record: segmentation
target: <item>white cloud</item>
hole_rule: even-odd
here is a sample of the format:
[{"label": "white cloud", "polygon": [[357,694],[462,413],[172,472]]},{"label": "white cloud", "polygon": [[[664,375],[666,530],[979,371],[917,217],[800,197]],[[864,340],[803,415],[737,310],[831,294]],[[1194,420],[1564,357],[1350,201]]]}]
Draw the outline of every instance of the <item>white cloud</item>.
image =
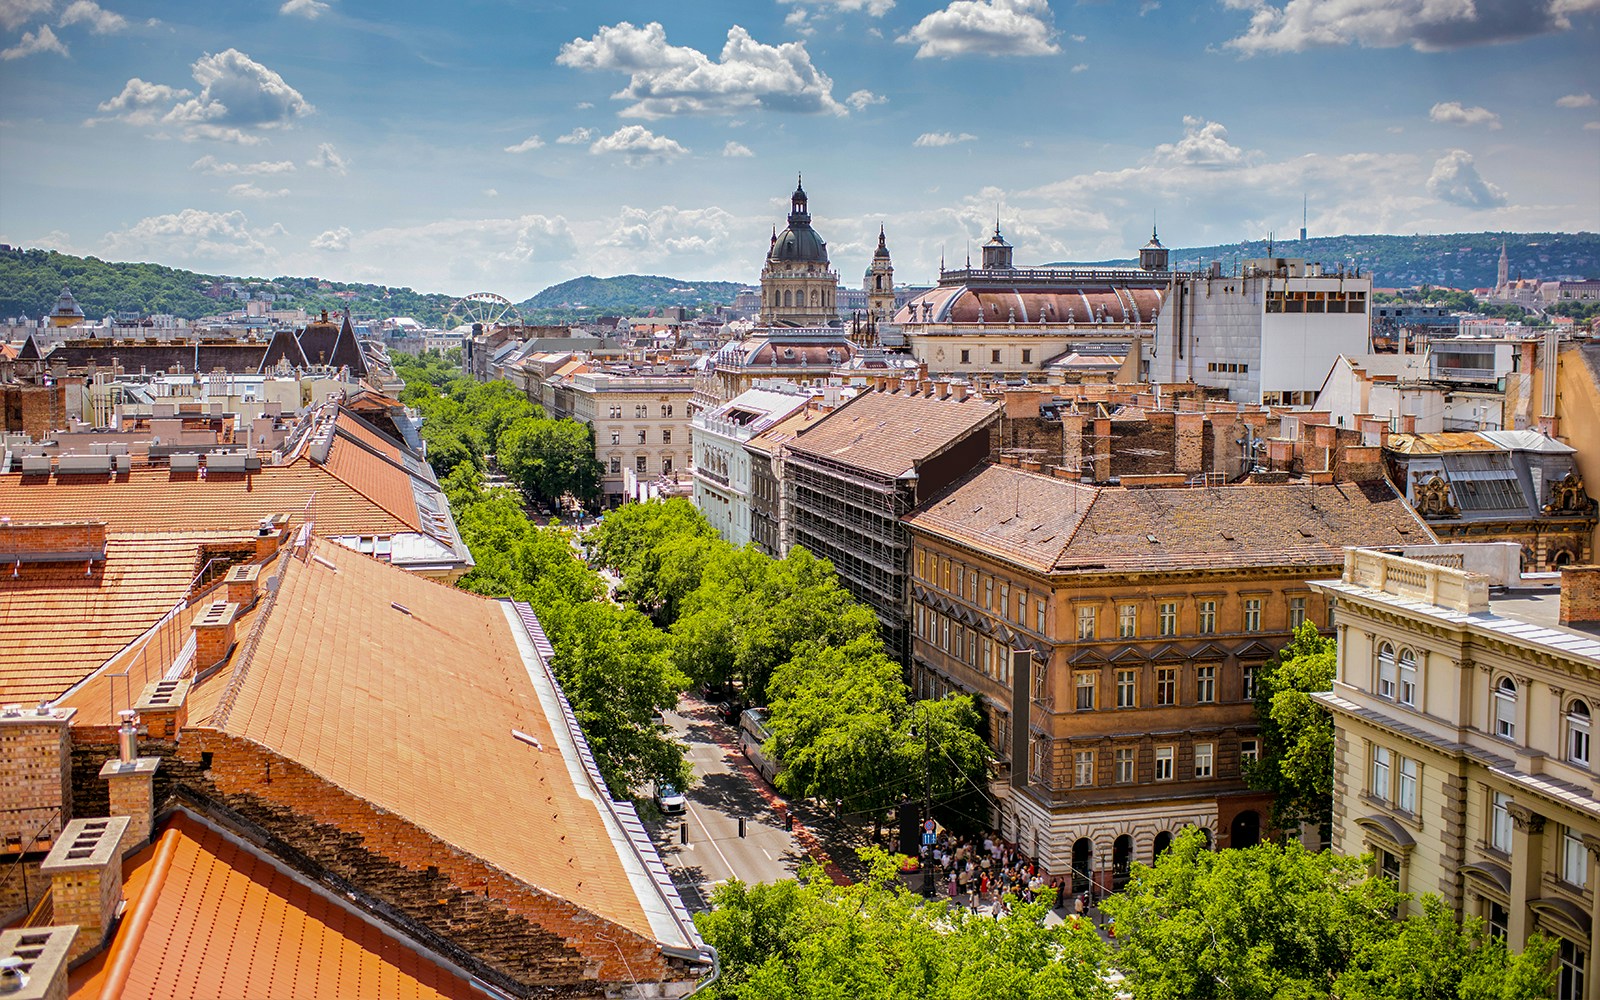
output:
[{"label": "white cloud", "polygon": [[290,194],[289,189],[285,188],[274,190],[265,190],[248,181],[244,183],[236,184],[229,188],[228,194],[235,197],[258,200],[282,197]]},{"label": "white cloud", "polygon": [[716,62],[694,48],[669,45],[662,24],[653,22],[641,28],[626,22],[600,28],[591,39],[575,39],[563,45],[556,62],[569,67],[629,74],[629,84],[611,98],[632,102],[620,112],[624,116],[650,119],[684,114],[727,114],[751,108],[790,112],[846,114],[846,109],[831,96],[832,80],[814,66],[803,42],[789,42],[774,46],[756,42],[742,26],[732,26]]},{"label": "white cloud", "polygon": [[620,154],[630,166],[640,166],[650,163],[664,162],[688,153],[688,149],[668,137],[655,135],[642,125],[628,125],[607,136],[596,139],[590,147],[590,152],[594,154]]},{"label": "white cloud", "polygon": [[585,144],[591,141],[595,134],[594,130],[584,127],[578,127],[554,140],[559,144]]},{"label": "white cloud", "polygon": [[192,68],[201,93],[176,105],[162,117],[162,122],[181,125],[186,139],[212,139],[249,144],[261,141],[261,137],[251,131],[285,127],[315,110],[301,94],[274,72],[235,48],[199,57]]},{"label": "white cloud", "polygon": [[537,135],[533,135],[516,144],[505,147],[504,151],[508,153],[517,154],[528,152],[543,147],[546,143]]},{"label": "white cloud", "polygon": [[1072,66],[1070,71],[1073,73],[1080,73],[1089,69],[1089,64],[1085,63],[1079,63]]},{"label": "white cloud", "polygon": [[1479,106],[1465,107],[1458,101],[1436,103],[1430,110],[1429,117],[1432,122],[1465,126],[1486,125],[1491,129],[1499,129],[1501,125],[1498,114]]},{"label": "white cloud", "polygon": [[1583,124],[1583,129],[1593,131],[1600,130],[1600,121],[1591,121]]},{"label": "white cloud", "polygon": [[324,169],[336,175],[341,176],[345,175],[349,165],[349,161],[339,155],[331,143],[323,143],[318,146],[316,154],[306,162],[306,166],[319,169]]},{"label": "white cloud", "polygon": [[866,89],[858,89],[845,98],[845,103],[858,112],[870,106],[886,103],[888,98]]},{"label": "white cloud", "polygon": [[577,110],[588,110],[594,107],[593,103],[589,101],[580,101],[575,106]]},{"label": "white cloud", "polygon": [[[500,286],[504,282],[526,280],[527,265],[568,261],[577,256],[578,244],[565,218],[558,216],[526,215],[512,218],[468,219],[446,219],[415,226],[386,228],[353,235],[343,228],[329,231],[316,238],[326,244],[318,249],[349,250],[357,260],[407,262],[406,268],[415,268],[417,246],[430,247],[428,268],[446,267],[444,274],[429,269],[428,274],[405,280],[417,282],[419,287],[455,286],[465,290]],[[386,272],[393,276],[394,268],[372,274],[380,280]]]},{"label": "white cloud", "polygon": [[50,12],[54,5],[53,0],[0,0],[0,26],[9,31],[14,31],[37,18]]},{"label": "white cloud", "polygon": [[75,0],[64,9],[58,25],[64,27],[80,23],[88,24],[94,34],[111,34],[124,30],[127,26],[127,21],[122,15],[104,9],[91,0]]},{"label": "white cloud", "polygon": [[68,49],[59,40],[48,25],[39,25],[35,31],[23,33],[17,45],[7,48],[0,52],[0,59],[9,61],[44,52],[55,52],[63,56],[68,56]]},{"label": "white cloud", "polygon": [[1178,142],[1158,145],[1153,152],[1156,162],[1212,169],[1237,165],[1245,161],[1244,151],[1228,141],[1226,128],[1219,123],[1192,116],[1184,116],[1184,135]]},{"label": "white cloud", "polygon": [[1069,37],[1072,42],[1077,43],[1082,43],[1086,41],[1086,35],[1080,34],[1071,34]]},{"label": "white cloud", "polygon": [[286,15],[296,15],[311,19],[315,19],[330,9],[330,5],[322,0],[286,0],[279,9],[280,13]]},{"label": "white cloud", "polygon": [[717,207],[681,210],[674,206],[664,206],[653,211],[624,206],[614,224],[596,240],[596,246],[613,249],[606,257],[607,263],[631,267],[652,266],[663,261],[677,261],[686,257],[710,258],[722,253],[726,247],[736,244],[745,227],[731,214]]},{"label": "white cloud", "polygon": [[190,169],[217,176],[240,175],[267,175],[294,172],[295,168],[293,161],[261,161],[253,163],[238,163],[219,161],[215,156],[206,155],[193,162]]},{"label": "white cloud", "polygon": [[1581,108],[1594,106],[1598,103],[1595,97],[1586,92],[1581,94],[1568,94],[1556,100],[1556,106],[1564,108]]},{"label": "white cloud", "polygon": [[1140,5],[1138,12],[1139,17],[1143,17],[1157,10],[1161,7],[1159,0],[1143,0]]},{"label": "white cloud", "polygon": [[349,227],[342,227],[326,230],[311,240],[310,246],[314,249],[332,252],[343,252],[348,251],[352,233]]},{"label": "white cloud", "polygon": [[976,141],[977,137],[971,133],[935,132],[928,132],[918,136],[911,144],[915,147],[942,147],[967,142]]},{"label": "white cloud", "polygon": [[1571,15],[1600,12],[1600,0],[1353,0],[1289,0],[1280,7],[1261,0],[1223,0],[1227,7],[1250,11],[1250,23],[1245,33],[1225,43],[1244,54],[1301,51],[1309,48],[1353,44],[1376,48],[1409,46],[1421,52],[1505,42],[1571,29]]},{"label": "white cloud", "polygon": [[1457,149],[1450,151],[1436,161],[1426,184],[1427,193],[1444,202],[1466,208],[1480,209],[1504,206],[1508,200],[1505,192],[1495,185],[1484,180],[1478,173],[1472,156],[1465,151]]},{"label": "white cloud", "polygon": [[917,45],[916,58],[946,57],[973,54],[997,56],[1038,56],[1058,53],[1060,49],[1054,40],[1055,31],[1050,22],[1050,12],[1047,0],[954,0],[945,8],[927,15],[897,41]]},{"label": "white cloud", "polygon": [[491,187],[483,189],[483,196],[490,198],[495,198],[499,196],[499,193],[497,189]]},{"label": "white cloud", "polygon": [[815,33],[815,28],[811,23],[808,10],[804,8],[796,8],[786,15],[783,22],[785,26],[803,36],[809,37]]},{"label": "white cloud", "polygon": [[264,230],[252,228],[242,211],[212,212],[186,208],[178,213],[147,217],[125,229],[108,233],[103,240],[107,253],[126,256],[121,259],[158,260],[180,266],[184,263],[222,258],[253,261],[258,267],[263,257],[276,257],[276,251],[264,241],[283,234],[283,228],[276,224]]},{"label": "white cloud", "polygon": [[742,158],[753,157],[755,153],[746,146],[738,142],[730,140],[725,145],[722,152],[722,156],[733,158]]},{"label": "white cloud", "polygon": [[[99,104],[98,110],[109,114],[111,119],[121,120],[136,125],[150,125],[156,121],[158,107],[190,95],[191,91],[148,82],[136,77],[129,80],[117,96]],[[104,119],[90,119],[84,124],[94,124]]]},{"label": "white cloud", "polygon": [[829,12],[851,12],[864,11],[873,17],[881,17],[895,6],[895,0],[779,0],[780,3],[801,5]]}]

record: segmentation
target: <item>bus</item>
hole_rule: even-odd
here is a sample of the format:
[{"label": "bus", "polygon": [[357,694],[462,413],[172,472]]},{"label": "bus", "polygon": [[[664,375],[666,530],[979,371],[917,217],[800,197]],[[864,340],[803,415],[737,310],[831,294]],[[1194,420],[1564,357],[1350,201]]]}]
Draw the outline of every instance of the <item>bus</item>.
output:
[{"label": "bus", "polygon": [[739,724],[739,735],[741,751],[766,782],[773,783],[781,768],[778,761],[768,756],[762,748],[770,736],[766,724],[766,709],[752,708],[741,713]]}]

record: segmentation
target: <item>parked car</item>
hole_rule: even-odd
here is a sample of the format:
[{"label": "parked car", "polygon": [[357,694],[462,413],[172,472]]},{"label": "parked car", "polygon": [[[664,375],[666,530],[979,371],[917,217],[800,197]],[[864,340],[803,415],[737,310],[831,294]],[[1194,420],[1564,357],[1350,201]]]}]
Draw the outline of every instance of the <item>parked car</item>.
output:
[{"label": "parked car", "polygon": [[745,706],[742,701],[735,699],[719,702],[716,707],[717,714],[722,721],[730,725],[737,724]]},{"label": "parked car", "polygon": [[668,783],[661,783],[657,785],[654,801],[657,808],[664,815],[672,816],[685,814],[686,808],[686,797],[672,785]]}]

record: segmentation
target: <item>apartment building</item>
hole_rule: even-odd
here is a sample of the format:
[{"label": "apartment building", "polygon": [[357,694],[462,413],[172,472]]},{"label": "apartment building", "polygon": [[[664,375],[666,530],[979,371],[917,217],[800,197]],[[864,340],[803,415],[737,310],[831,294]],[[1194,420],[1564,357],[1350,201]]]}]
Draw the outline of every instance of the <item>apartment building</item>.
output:
[{"label": "apartment building", "polygon": [[1559,939],[1557,998],[1572,1000],[1600,995],[1593,957],[1600,949],[1600,790],[1595,767],[1593,715],[1600,707],[1600,566],[1566,566],[1559,575],[1521,576],[1514,542],[1350,550],[1338,578],[1312,582],[1313,591],[1337,603],[1338,663],[1334,688],[1320,699],[1333,712],[1335,725],[1334,848],[1345,853],[1372,852],[1374,868],[1410,893],[1437,893],[1459,913],[1479,916],[1515,951],[1536,931]]}]

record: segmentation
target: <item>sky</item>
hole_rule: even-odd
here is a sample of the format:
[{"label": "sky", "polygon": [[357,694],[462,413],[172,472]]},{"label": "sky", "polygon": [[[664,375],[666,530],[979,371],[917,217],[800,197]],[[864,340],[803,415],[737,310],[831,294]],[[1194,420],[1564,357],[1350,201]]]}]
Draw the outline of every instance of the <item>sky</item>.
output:
[{"label": "sky", "polygon": [[678,3],[530,0],[274,0],[201,4],[145,0],[0,0],[0,242],[233,275],[314,276],[460,294],[489,290],[517,301],[573,275],[638,273],[753,282],[801,172],[816,226],[844,283],[858,284],[883,225],[900,282],[931,282],[941,258],[956,264],[1000,222],[1021,263],[1131,257],[1155,224],[1167,246],[1199,246],[1298,233],[1305,205],[1310,235],[1600,229],[1600,0],[688,0]]}]

